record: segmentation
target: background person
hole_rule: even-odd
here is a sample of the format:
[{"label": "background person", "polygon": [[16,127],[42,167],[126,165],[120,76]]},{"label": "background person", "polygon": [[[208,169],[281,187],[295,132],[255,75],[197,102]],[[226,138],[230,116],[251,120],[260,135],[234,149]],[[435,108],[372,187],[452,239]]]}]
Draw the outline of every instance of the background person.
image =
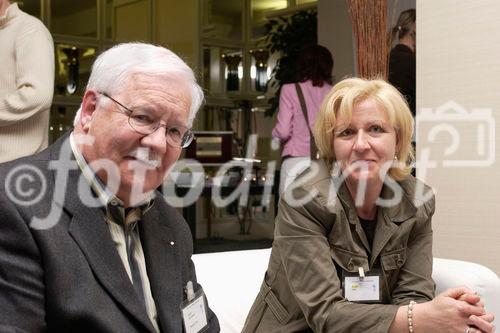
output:
[{"label": "background person", "polygon": [[333,59],[328,49],[319,45],[310,45],[303,49],[297,63],[297,81],[303,94],[309,120],[306,122],[297,91],[294,83],[284,84],[281,89],[279,108],[276,125],[272,131],[272,137],[280,140],[283,144],[282,155],[282,162],[280,172],[280,194],[284,189],[300,173],[309,166],[311,153],[311,132],[321,103],[324,97],[331,88],[332,80]]},{"label": "background person", "polygon": [[[243,332],[413,332],[493,332],[493,314],[486,314],[479,297],[472,290],[462,287],[449,290],[434,298],[435,285],[432,279],[432,231],[431,222],[435,207],[434,196],[429,188],[410,175],[410,165],[413,153],[411,143],[413,119],[406,103],[400,93],[386,81],[351,78],[338,82],[326,97],[316,121],[315,138],[323,159],[318,162],[319,172],[308,179],[299,179],[285,191],[276,220],[274,241],[268,268],[260,291],[248,315]],[[309,202],[293,202],[314,193]],[[419,195],[418,186],[423,186],[424,192]],[[359,277],[365,274],[365,278],[362,283]]]},{"label": "background person", "polygon": [[52,37],[46,27],[36,18],[25,13],[19,9],[17,3],[11,4],[9,0],[0,0],[0,39],[1,43],[0,52],[0,163],[38,152],[47,147],[48,143],[49,115],[53,95],[54,79],[54,54]]},{"label": "background person", "polygon": [[388,81],[397,88],[406,99],[408,103],[413,116],[415,116],[416,106],[416,58],[415,54],[416,50],[416,9],[409,9],[401,12],[396,25],[392,28],[391,32],[390,45],[392,45],[393,40],[397,35],[398,43],[391,49],[389,57],[389,70]]},{"label": "background person", "polygon": [[[139,43],[129,43],[115,46],[101,54],[95,61],[83,98],[75,129],[38,154],[2,164],[0,168],[0,179],[7,179],[0,186],[0,331],[143,332],[183,332],[180,305],[186,298],[186,286],[191,280],[195,291],[200,290],[191,258],[193,246],[187,223],[156,190],[193,137],[190,127],[203,99],[203,92],[196,82],[192,70],[175,54],[162,47]],[[219,332],[219,327],[216,316],[207,308],[207,332]],[[16,186],[19,180],[25,186],[21,192]],[[39,197],[25,197],[30,193]]]}]

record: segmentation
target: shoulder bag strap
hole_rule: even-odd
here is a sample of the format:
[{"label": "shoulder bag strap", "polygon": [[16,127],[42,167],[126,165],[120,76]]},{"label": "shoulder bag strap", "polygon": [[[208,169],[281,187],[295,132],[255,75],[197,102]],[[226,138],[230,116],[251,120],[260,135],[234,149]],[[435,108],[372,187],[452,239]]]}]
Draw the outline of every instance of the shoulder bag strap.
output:
[{"label": "shoulder bag strap", "polygon": [[307,109],[303,93],[299,83],[295,83],[295,86],[299,100],[304,117],[310,133],[312,138],[312,132],[310,127],[307,113]]},{"label": "shoulder bag strap", "polygon": [[310,151],[311,159],[318,159],[317,147],[315,143],[310,124],[309,123],[306,104],[302,90],[299,84],[300,83],[295,83],[295,86],[303,114],[310,134],[310,142],[311,142],[310,146],[311,152]]}]

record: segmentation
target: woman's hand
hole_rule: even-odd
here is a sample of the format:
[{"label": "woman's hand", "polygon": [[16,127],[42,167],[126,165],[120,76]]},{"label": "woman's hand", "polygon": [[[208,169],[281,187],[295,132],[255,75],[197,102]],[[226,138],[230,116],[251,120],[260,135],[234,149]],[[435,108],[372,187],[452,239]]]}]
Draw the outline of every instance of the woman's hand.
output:
[{"label": "woman's hand", "polygon": [[[479,298],[472,290],[466,287],[459,287],[449,289],[439,295],[431,301],[416,305],[414,311],[415,332],[434,332],[436,331],[446,333],[465,333],[468,326],[474,325],[473,322],[481,325],[480,331],[476,329],[476,333],[483,332],[492,332],[491,327],[487,327],[486,323],[493,326],[482,317],[486,315],[484,307]],[[471,304],[464,300],[459,300],[462,296],[473,303]],[[475,331],[469,330],[470,333]]]},{"label": "woman's hand", "polygon": [[481,332],[488,333],[495,332],[495,327],[492,323],[494,319],[494,315],[490,313],[486,314],[478,317],[479,316],[470,315],[468,323],[471,328],[468,333],[477,333]]},{"label": "woman's hand", "polygon": [[[470,315],[468,319],[468,325],[472,327],[468,333],[483,332],[487,333],[495,331],[495,327],[492,323],[494,319],[494,315],[490,313],[486,313],[486,314],[482,316]],[[484,308],[484,304],[476,293],[466,293],[459,297],[458,300],[466,302],[472,305],[475,305]],[[463,309],[463,313],[467,316],[467,306],[459,309]]]},{"label": "woman's hand", "polygon": [[[431,301],[414,305],[413,314],[414,331],[417,333],[424,332],[457,333],[491,333],[496,330],[493,324],[494,316],[490,313],[486,313],[484,306],[479,296],[472,290],[466,287],[457,287],[449,289],[437,296]],[[389,331],[391,333],[408,331],[407,306],[402,306],[399,309]]]}]

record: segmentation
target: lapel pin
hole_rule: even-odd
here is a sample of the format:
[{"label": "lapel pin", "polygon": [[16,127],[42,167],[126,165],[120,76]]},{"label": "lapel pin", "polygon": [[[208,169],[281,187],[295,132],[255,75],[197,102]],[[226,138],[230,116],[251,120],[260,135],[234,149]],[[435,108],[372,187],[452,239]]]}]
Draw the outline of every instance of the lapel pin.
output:
[{"label": "lapel pin", "polygon": [[171,245],[173,246],[175,244],[174,241],[171,241],[170,244]]}]

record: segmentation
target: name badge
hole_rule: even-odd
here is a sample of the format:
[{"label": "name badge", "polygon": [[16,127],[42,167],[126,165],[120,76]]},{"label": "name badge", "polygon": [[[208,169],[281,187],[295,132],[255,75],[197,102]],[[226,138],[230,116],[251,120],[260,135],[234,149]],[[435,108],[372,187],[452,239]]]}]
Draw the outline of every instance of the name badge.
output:
[{"label": "name badge", "polygon": [[360,275],[344,276],[343,286],[344,288],[344,296],[347,300],[353,302],[374,303],[380,301],[380,276],[377,274],[371,274],[360,272]]},{"label": "name badge", "polygon": [[192,281],[189,281],[186,287],[187,299],[181,303],[181,309],[184,327],[186,333],[197,333],[205,331],[208,327],[207,308],[206,299],[204,295],[202,288],[195,292],[194,293]]}]

